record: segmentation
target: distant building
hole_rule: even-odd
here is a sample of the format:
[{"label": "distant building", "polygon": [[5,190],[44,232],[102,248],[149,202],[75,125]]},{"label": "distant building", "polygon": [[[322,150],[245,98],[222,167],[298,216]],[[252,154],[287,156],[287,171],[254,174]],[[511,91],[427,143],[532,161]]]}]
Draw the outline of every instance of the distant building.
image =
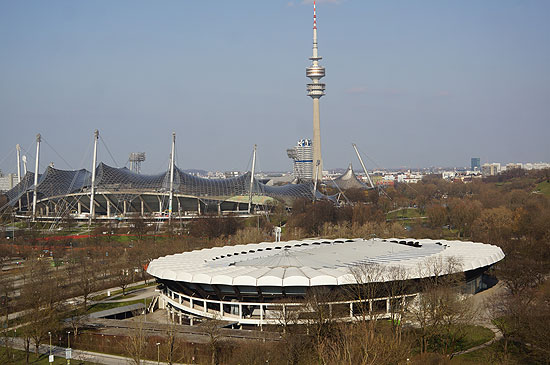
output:
[{"label": "distant building", "polygon": [[471,170],[474,171],[480,171],[481,168],[480,159],[479,157],[475,157],[471,158]]},{"label": "distant building", "polygon": [[481,166],[482,175],[485,176],[494,176],[501,172],[501,164],[499,163],[486,163]]},{"label": "distant building", "polygon": [[518,169],[522,169],[523,168],[523,164],[521,163],[508,163],[506,166],[506,170]]},{"label": "distant building", "polygon": [[527,170],[538,169],[545,169],[550,168],[550,163],[538,162],[540,163],[527,163],[523,164],[523,168]]},{"label": "distant building", "polygon": [[9,173],[11,174],[3,175],[0,171],[0,192],[5,192],[12,189],[16,184],[17,186],[17,174]]},{"label": "distant building", "polygon": [[294,160],[293,169],[294,176],[299,179],[306,180],[311,180],[314,178],[313,167],[313,150],[312,141],[309,139],[302,139],[297,142],[296,146],[287,150],[288,157]]}]

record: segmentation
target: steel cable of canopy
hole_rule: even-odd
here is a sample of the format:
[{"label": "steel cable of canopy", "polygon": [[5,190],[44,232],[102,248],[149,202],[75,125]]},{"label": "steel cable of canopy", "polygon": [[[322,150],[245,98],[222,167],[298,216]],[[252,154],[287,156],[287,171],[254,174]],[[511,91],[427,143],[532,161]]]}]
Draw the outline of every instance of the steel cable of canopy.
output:
[{"label": "steel cable of canopy", "polygon": [[[81,197],[76,198],[78,199],[72,199],[64,198],[64,208],[60,215],[61,216],[67,216],[73,209],[74,211],[80,201]],[[83,154],[79,165],[82,166],[85,162],[90,160],[91,154],[92,152],[93,142],[90,140]],[[60,221],[56,221],[50,226],[50,230],[54,230],[57,226]],[[89,186],[91,181],[91,172],[88,181],[85,182],[85,186]],[[74,180],[73,184],[77,182]],[[74,178],[76,179],[77,174]]]},{"label": "steel cable of canopy", "polygon": [[100,139],[102,143],[112,160],[116,167],[120,166],[119,165],[110,151],[102,135],[100,135],[99,138]]},{"label": "steel cable of canopy", "polygon": [[70,164],[70,163],[65,160],[56,150],[53,146],[49,144],[47,140],[42,136],[41,141],[45,143],[68,167],[72,170],[74,170],[74,169]]}]

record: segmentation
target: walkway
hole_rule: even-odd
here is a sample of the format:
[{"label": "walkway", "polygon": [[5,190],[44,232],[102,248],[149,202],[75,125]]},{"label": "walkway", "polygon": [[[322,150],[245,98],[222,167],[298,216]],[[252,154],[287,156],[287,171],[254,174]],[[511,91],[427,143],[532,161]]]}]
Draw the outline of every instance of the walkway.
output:
[{"label": "walkway", "polygon": [[[100,364],[112,365],[129,364],[134,363],[133,359],[126,357],[93,352],[73,349],[72,352],[72,359],[78,361],[85,361]],[[10,346],[19,350],[24,350],[24,340],[20,338],[16,338],[14,339],[10,339]],[[52,346],[52,354],[56,357],[65,358],[65,347]],[[41,345],[39,348],[39,354],[49,354],[50,349],[48,345]],[[157,361],[142,360],[140,364],[149,365],[156,365]],[[34,352],[34,347],[31,343],[31,351]],[[4,340],[0,340],[0,344],[4,345]],[[160,364],[169,364],[165,362],[160,362]],[[182,365],[186,364],[178,364]]]}]

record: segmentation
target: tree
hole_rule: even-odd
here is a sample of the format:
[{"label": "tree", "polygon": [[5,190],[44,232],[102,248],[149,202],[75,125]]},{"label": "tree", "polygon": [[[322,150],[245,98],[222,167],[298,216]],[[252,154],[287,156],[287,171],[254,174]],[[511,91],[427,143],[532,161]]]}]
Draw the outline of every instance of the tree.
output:
[{"label": "tree", "polygon": [[147,342],[145,332],[143,328],[143,321],[135,318],[132,322],[132,326],[129,334],[127,338],[125,343],[126,351],[128,355],[132,360],[135,365],[140,365],[144,356],[146,349]]},{"label": "tree", "polygon": [[424,354],[431,350],[442,353],[449,356],[455,351],[456,347],[465,336],[465,325],[470,324],[475,315],[475,310],[468,297],[459,292],[458,287],[463,279],[463,275],[454,273],[461,273],[461,264],[451,257],[444,259],[438,258],[425,260],[419,268],[419,276],[424,278],[421,285],[422,291],[416,298],[413,304],[409,307],[413,319],[418,324],[420,332],[420,345],[421,353]]},{"label": "tree", "polygon": [[430,227],[435,228],[440,228],[447,223],[448,219],[447,210],[443,206],[436,204],[432,204],[426,208],[426,214]]},{"label": "tree", "polygon": [[52,272],[45,260],[36,258],[31,258],[26,261],[23,272],[24,284],[22,288],[18,304],[22,308],[29,309],[27,320],[27,325],[23,327],[22,332],[25,343],[26,357],[28,363],[28,356],[31,339],[34,340],[35,348],[37,354],[40,343],[47,337],[47,333],[56,329],[58,321],[57,315],[60,298],[58,287],[58,279]]},{"label": "tree", "polygon": [[458,232],[458,237],[469,237],[471,233],[471,228],[473,223],[480,214],[482,205],[478,201],[472,200],[467,201],[454,198],[449,200],[449,219],[450,223]]},{"label": "tree", "polygon": [[307,319],[307,325],[309,333],[312,334],[318,360],[321,363],[326,363],[326,355],[330,352],[329,350],[337,337],[338,333],[336,326],[337,324],[333,315],[332,306],[330,302],[334,301],[335,297],[330,290],[323,287],[311,287],[306,296],[305,303],[305,311],[303,314]]},{"label": "tree", "polygon": [[166,323],[167,327],[165,332],[165,336],[166,340],[162,347],[163,351],[166,355],[166,360],[170,365],[176,362],[180,362],[184,359],[185,355],[183,352],[183,347],[177,339],[177,331],[176,324],[170,318],[169,313],[170,312],[166,311]]},{"label": "tree", "polygon": [[472,234],[475,239],[482,242],[493,243],[501,243],[510,239],[514,230],[514,216],[512,211],[505,207],[499,207],[497,208],[485,209],[481,211],[480,216],[473,222],[472,229]]},{"label": "tree", "polygon": [[208,337],[208,346],[210,350],[211,356],[211,365],[217,365],[221,362],[219,358],[222,338],[221,329],[223,325],[223,321],[216,319],[207,319],[200,323],[200,327]]},{"label": "tree", "polygon": [[125,251],[119,258],[115,273],[115,279],[116,285],[122,289],[123,296],[127,295],[126,294],[126,289],[134,280],[134,270],[130,263],[129,257],[127,252]]}]

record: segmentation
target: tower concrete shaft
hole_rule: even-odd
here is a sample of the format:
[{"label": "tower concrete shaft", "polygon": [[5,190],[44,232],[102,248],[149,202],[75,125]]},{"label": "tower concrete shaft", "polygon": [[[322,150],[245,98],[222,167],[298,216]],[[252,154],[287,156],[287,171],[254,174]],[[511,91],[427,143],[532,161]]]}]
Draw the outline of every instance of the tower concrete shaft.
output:
[{"label": "tower concrete shaft", "polygon": [[318,178],[322,179],[322,173],[323,165],[321,151],[320,117],[319,106],[319,100],[325,93],[325,84],[319,82],[325,75],[325,68],[319,65],[319,60],[323,59],[318,55],[317,36],[316,9],[316,5],[314,0],[313,7],[313,53],[310,59],[312,61],[312,65],[306,69],[306,76],[311,79],[311,83],[307,84],[308,95],[313,99],[313,162],[315,166],[319,162],[318,168],[320,172]]}]

